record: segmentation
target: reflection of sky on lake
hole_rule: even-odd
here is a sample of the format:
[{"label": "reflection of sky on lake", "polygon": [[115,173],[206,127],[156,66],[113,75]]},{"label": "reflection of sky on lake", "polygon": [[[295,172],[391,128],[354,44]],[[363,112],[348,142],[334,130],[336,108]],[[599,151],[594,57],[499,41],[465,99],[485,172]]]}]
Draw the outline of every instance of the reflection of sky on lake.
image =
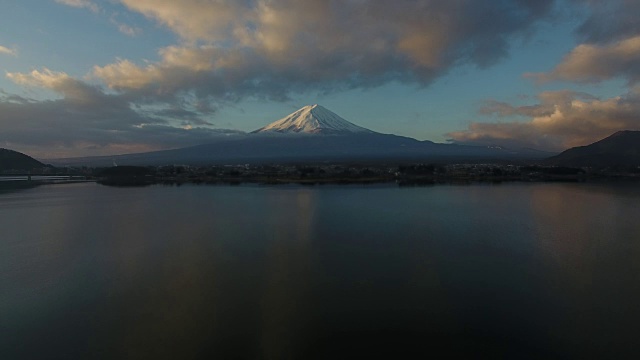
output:
[{"label": "reflection of sky on lake", "polygon": [[640,298],[640,267],[637,263],[640,247],[633,239],[640,231],[637,187],[567,184],[449,186],[398,188],[391,186],[327,186],[315,187],[205,186],[112,188],[89,184],[47,186],[0,195],[0,217],[4,229],[0,249],[0,332],[10,335],[0,340],[0,355],[36,356],[43,347],[51,353],[80,359],[98,353],[110,358],[186,358],[235,355],[246,358],[320,358],[337,353],[391,355],[399,349],[449,349],[453,354],[536,355],[575,355],[635,349],[633,326],[640,317],[635,305]]},{"label": "reflection of sky on lake", "polygon": [[618,351],[635,342],[636,332],[620,330],[625,329],[631,330],[640,313],[637,309],[637,301],[640,294],[640,266],[636,261],[640,255],[639,232],[637,201],[640,197],[640,188],[622,183],[616,188],[600,185],[570,186],[534,187],[531,204],[536,222],[536,238],[549,276],[548,288],[558,302],[562,302],[565,308],[555,320],[555,332],[558,337],[568,342],[588,342],[594,338],[615,347],[612,352]]},{"label": "reflection of sky on lake", "polygon": [[308,327],[310,307],[309,286],[312,279],[311,247],[314,219],[316,193],[309,190],[301,189],[292,196],[283,196],[276,192],[269,192],[266,199],[269,203],[268,207],[272,212],[268,227],[273,233],[266,235],[269,244],[266,250],[266,262],[264,270],[264,283],[261,298],[261,332],[260,339],[262,351],[261,356],[265,358],[295,358],[296,344],[304,343],[305,339],[300,339]]}]

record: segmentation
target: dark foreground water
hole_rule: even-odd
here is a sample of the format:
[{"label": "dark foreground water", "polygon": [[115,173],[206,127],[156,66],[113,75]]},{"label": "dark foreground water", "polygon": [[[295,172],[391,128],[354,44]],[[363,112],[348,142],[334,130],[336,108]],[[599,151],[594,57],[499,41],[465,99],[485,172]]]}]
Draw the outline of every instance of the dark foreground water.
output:
[{"label": "dark foreground water", "polygon": [[640,346],[640,185],[536,184],[485,185],[400,188],[393,186],[184,186],[180,187],[112,188],[90,183],[47,186],[0,192],[0,359],[193,359],[308,359],[363,358],[376,355],[398,358],[465,355],[470,357],[543,358],[639,358]]}]

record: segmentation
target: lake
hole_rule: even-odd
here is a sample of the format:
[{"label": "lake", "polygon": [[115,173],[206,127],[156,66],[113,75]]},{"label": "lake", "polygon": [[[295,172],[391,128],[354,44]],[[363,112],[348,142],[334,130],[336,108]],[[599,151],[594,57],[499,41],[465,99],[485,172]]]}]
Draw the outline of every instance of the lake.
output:
[{"label": "lake", "polygon": [[383,356],[391,358],[464,355],[479,358],[638,358],[640,348],[640,184],[610,184],[554,183],[413,187],[391,185],[297,186],[154,186],[135,188],[118,188],[89,183],[46,185],[0,192],[0,359],[196,359],[326,359]]}]

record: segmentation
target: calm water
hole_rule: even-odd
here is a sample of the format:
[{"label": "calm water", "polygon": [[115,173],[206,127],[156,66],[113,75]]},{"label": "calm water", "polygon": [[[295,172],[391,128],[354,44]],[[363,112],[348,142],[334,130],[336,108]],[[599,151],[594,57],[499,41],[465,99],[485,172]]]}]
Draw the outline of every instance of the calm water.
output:
[{"label": "calm water", "polygon": [[0,193],[0,359],[169,358],[329,359],[380,354],[399,359],[411,354],[497,356],[512,358],[621,357],[638,358],[640,347],[640,185],[524,184],[401,188],[393,186],[205,186],[113,188],[89,183],[46,186]]}]

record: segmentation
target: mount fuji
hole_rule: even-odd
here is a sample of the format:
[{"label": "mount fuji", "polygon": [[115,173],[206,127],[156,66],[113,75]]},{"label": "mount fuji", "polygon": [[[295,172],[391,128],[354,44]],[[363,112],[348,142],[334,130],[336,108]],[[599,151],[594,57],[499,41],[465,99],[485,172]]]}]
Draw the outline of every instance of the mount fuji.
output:
[{"label": "mount fuji", "polygon": [[534,151],[512,151],[502,148],[433,143],[429,141],[421,141],[408,137],[379,133],[354,124],[325,108],[319,105],[308,105],[281,119],[252,132],[222,137],[210,143],[179,149],[113,156],[49,160],[52,164],[60,166],[75,166],[79,165],[96,166],[110,166],[115,162],[121,165],[159,165],[178,164],[201,165],[251,163],[298,163],[305,162],[386,161],[455,162],[533,158],[543,158],[554,154]]},{"label": "mount fuji", "polygon": [[319,105],[315,104],[304,107],[287,116],[268,125],[252,132],[253,133],[267,133],[271,132],[284,133],[331,134],[353,134],[374,133],[373,131],[356,125],[346,120],[329,110]]}]

